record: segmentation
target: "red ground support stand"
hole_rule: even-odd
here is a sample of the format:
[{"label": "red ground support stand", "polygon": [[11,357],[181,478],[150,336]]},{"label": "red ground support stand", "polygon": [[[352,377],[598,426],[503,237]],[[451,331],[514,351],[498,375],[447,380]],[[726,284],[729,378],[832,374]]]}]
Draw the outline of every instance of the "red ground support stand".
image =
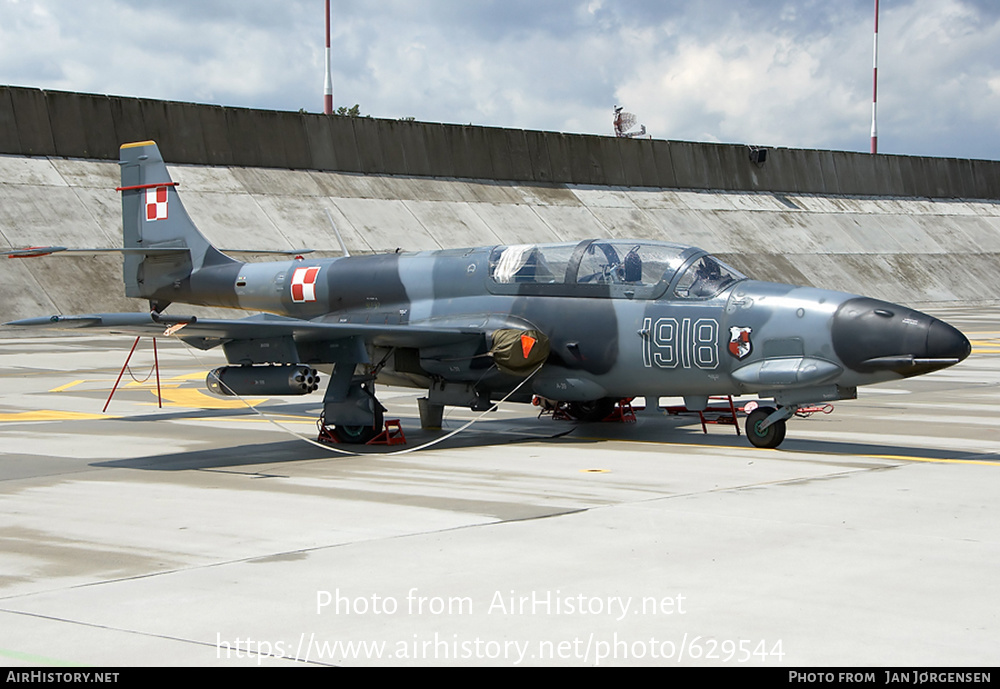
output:
[{"label": "red ground support stand", "polygon": [[385,420],[384,425],[384,430],[371,440],[366,443],[366,445],[390,445],[406,444],[406,439],[398,419]]},{"label": "red ground support stand", "polygon": [[738,436],[741,434],[737,416],[737,410],[731,396],[710,396],[708,401],[717,400],[727,402],[726,406],[709,407],[702,411],[691,411],[683,405],[664,407],[668,414],[675,415],[682,413],[698,413],[703,431],[707,434],[707,424],[733,425]]},{"label": "red ground support stand", "polygon": [[[399,418],[384,421],[384,430],[365,444],[370,445],[398,445],[407,443]],[[338,445],[343,443],[333,427],[327,426],[321,416],[317,422],[318,434],[317,441],[328,444]]]},{"label": "red ground support stand", "polygon": [[631,403],[634,398],[623,398],[617,402],[614,409],[611,414],[604,418],[602,422],[636,423],[636,418],[635,411]]},{"label": "red ground support stand", "polygon": [[570,421],[575,420],[568,413],[565,408],[565,403],[553,402],[543,398],[536,396],[532,399],[532,404],[540,408],[538,418],[549,415],[555,420],[562,421]]},{"label": "red ground support stand", "polygon": [[[127,357],[105,404],[102,410],[102,414],[106,411],[130,362],[132,356],[142,336],[136,337],[136,339]],[[153,337],[154,368],[156,373],[158,405],[162,410],[162,399],[156,342],[156,338]],[[133,375],[133,380],[136,380]]]},{"label": "red ground support stand", "polygon": [[317,441],[328,444],[336,445],[341,443],[340,439],[333,428],[326,426],[321,418],[317,421],[318,433]]},{"label": "red ground support stand", "polygon": [[[574,421],[578,419],[568,412],[568,403],[562,402],[553,402],[537,396],[532,401],[533,405],[540,407],[538,418],[550,415],[555,421]],[[633,398],[624,398],[617,401],[612,412],[600,421],[605,422],[636,423],[635,411],[646,407],[633,407],[632,402]]]}]

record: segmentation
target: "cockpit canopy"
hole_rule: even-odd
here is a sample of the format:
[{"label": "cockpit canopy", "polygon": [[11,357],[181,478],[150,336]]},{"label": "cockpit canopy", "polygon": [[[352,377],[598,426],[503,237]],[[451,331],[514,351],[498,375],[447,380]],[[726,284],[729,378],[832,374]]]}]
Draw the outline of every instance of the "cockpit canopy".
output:
[{"label": "cockpit canopy", "polygon": [[672,294],[677,298],[692,299],[708,299],[745,276],[696,248],[666,243],[598,239],[566,244],[528,244],[494,247],[490,257],[490,274],[494,291],[501,293],[568,295],[620,298],[655,299],[662,295],[680,273]]},{"label": "cockpit canopy", "polygon": [[688,266],[680,277],[674,288],[674,296],[679,298],[704,299],[713,297],[732,284],[740,280],[747,279],[744,275],[724,264],[711,255],[703,255]]}]

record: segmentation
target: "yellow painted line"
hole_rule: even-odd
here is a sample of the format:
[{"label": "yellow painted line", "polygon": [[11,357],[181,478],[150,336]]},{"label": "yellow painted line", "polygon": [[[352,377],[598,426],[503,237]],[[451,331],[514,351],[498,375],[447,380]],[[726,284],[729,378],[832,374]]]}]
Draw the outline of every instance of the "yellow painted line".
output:
[{"label": "yellow painted line", "polygon": [[[266,417],[231,417],[225,418],[225,422],[232,422],[258,424],[280,423],[285,424],[294,424],[316,426],[316,417],[285,417],[281,416],[275,417],[268,413]],[[217,423],[219,417],[215,417],[211,419],[194,419],[213,423]]]},{"label": "yellow painted line", "polygon": [[55,393],[64,391],[77,385],[87,381],[84,379],[80,379],[66,384],[49,390],[50,393]]},{"label": "yellow painted line", "polygon": [[[256,404],[266,401],[266,399],[258,399],[248,403],[238,399],[229,400],[212,396],[195,389],[163,389],[164,406],[209,409],[245,409]],[[151,391],[155,394],[155,388]]]},{"label": "yellow painted line", "polygon": [[208,376],[208,371],[201,371],[203,372],[198,372],[186,374],[181,375],[172,377],[168,380],[184,381],[191,380],[203,380]]},{"label": "yellow painted line", "polygon": [[922,458],[918,457],[893,455],[858,455],[858,456],[875,458],[893,460],[921,462],[955,464],[972,464],[992,466],[1000,466],[1000,461],[976,460]]},{"label": "yellow painted line", "polygon": [[[153,381],[135,382],[130,382],[120,388],[121,389],[149,389],[156,390],[157,385],[154,379]],[[182,384],[176,383],[161,382],[160,389],[172,389],[179,388]]]},{"label": "yellow painted line", "polygon": [[[96,383],[101,384],[101,389],[106,390],[110,390],[107,379],[80,379],[48,390],[49,393],[56,393],[63,392],[83,383]],[[176,388],[181,386],[182,382],[168,382],[171,381],[182,381],[193,378],[204,378],[206,374],[195,374],[192,376],[187,376],[167,379],[167,381],[161,381],[161,388]],[[120,389],[153,388],[155,391],[156,385],[155,379],[145,381],[141,383],[136,381],[131,381],[120,386]]]},{"label": "yellow painted line", "polygon": [[822,453],[806,450],[783,450],[775,448],[753,448],[749,446],[742,448],[731,448],[727,446],[693,443],[685,443],[663,442],[644,440],[632,440],[620,438],[574,436],[577,440],[631,443],[658,446],[669,446],[683,448],[692,448],[717,450],[736,449],[752,449],[758,452],[780,453],[792,461],[792,456],[787,456],[794,453],[809,454],[825,454],[835,458],[849,458],[847,457],[882,459],[888,460],[954,464],[974,464],[990,466],[1000,466],[1000,461],[963,459],[929,458],[900,455],[856,454],[844,453],[840,454],[830,453]]},{"label": "yellow painted line", "polygon": [[99,414],[94,414],[54,410],[38,410],[36,411],[9,413],[0,413],[0,422],[50,421],[87,420],[113,418],[120,418]]},{"label": "yellow painted line", "polygon": [[[67,661],[9,649],[4,649],[0,648],[0,657],[8,658],[28,663],[31,665],[37,665],[57,667],[87,667],[76,662]],[[13,671],[17,673],[22,671]]]}]

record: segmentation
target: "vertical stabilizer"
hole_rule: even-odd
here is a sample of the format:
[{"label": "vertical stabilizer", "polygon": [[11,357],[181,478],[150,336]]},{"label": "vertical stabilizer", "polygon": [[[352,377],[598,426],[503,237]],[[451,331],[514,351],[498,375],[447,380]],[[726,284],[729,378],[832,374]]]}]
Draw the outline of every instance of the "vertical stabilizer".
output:
[{"label": "vertical stabilizer", "polygon": [[127,296],[145,298],[165,304],[171,301],[190,301],[192,275],[207,268],[237,263],[213,247],[192,222],[183,205],[155,142],[148,141],[122,145],[120,153],[124,248],[131,250],[125,253],[124,276]]}]

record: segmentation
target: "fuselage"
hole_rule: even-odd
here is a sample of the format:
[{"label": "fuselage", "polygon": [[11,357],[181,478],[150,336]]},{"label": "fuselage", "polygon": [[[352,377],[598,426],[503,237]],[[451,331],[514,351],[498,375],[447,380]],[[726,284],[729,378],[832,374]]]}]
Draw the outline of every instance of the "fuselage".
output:
[{"label": "fuselage", "polygon": [[[937,319],[905,307],[845,293],[750,280],[696,248],[656,242],[625,240],[589,240],[570,244],[496,247],[263,263],[232,264],[204,269],[192,277],[190,298],[172,300],[235,307],[321,322],[477,328],[487,333],[504,328],[533,328],[548,336],[549,358],[530,384],[534,394],[565,401],[634,396],[699,396],[756,393],[790,404],[854,397],[855,387],[922,373],[956,363],[969,354],[969,342],[959,331]],[[512,388],[518,379],[490,368],[487,343],[464,352],[422,350],[395,355],[381,371],[383,380],[422,387],[435,380],[474,383],[496,394]]]}]

